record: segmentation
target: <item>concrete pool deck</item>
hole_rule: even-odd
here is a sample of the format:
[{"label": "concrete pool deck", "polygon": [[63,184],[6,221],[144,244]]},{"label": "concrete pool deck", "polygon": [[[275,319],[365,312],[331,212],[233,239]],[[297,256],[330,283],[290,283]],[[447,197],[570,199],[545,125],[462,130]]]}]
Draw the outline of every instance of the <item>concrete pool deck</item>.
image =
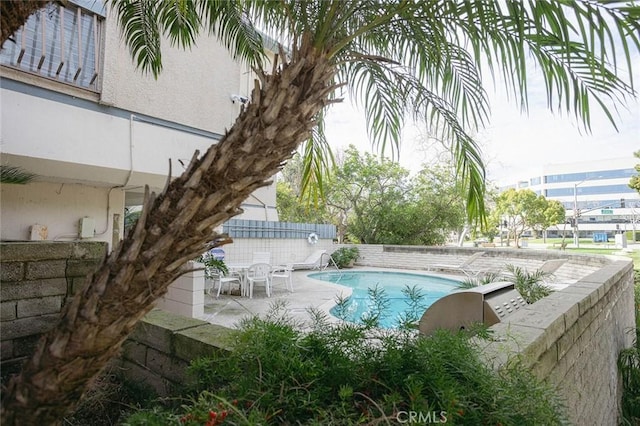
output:
[{"label": "concrete pool deck", "polygon": [[[301,270],[293,272],[292,278],[293,284],[293,294],[287,290],[283,281],[277,280],[272,290],[272,297],[266,297],[263,287],[255,287],[253,299],[236,295],[221,294],[218,299],[205,295],[204,317],[202,319],[210,323],[237,329],[237,325],[242,318],[256,315],[263,316],[268,313],[275,303],[285,302],[287,314],[296,321],[308,321],[310,317],[307,309],[311,308],[326,313],[329,319],[339,320],[329,314],[329,310],[335,305],[336,297],[340,295],[346,297],[351,294],[351,289],[341,285],[309,278],[308,274],[320,272],[315,270]],[[435,276],[461,281],[466,277],[460,275],[438,274],[428,271],[368,267],[356,267],[346,271],[365,271],[398,272]],[[321,272],[341,272],[334,269],[327,269]]]}]

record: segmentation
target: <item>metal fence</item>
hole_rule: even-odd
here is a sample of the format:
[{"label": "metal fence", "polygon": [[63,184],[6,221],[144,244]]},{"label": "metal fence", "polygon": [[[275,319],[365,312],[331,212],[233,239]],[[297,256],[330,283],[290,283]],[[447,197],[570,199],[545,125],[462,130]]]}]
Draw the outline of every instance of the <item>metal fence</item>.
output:
[{"label": "metal fence", "polygon": [[311,233],[315,233],[319,239],[332,239],[336,238],[336,229],[335,225],[329,224],[316,224],[268,221],[237,219],[232,219],[223,224],[223,232],[234,238],[241,238],[272,239],[276,238],[285,239],[290,239],[307,238]]}]

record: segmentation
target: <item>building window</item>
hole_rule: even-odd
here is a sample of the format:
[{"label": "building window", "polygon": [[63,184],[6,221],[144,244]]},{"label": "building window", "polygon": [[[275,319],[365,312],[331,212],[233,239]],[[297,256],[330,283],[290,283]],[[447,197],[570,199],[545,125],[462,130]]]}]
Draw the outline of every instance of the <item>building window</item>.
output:
[{"label": "building window", "polygon": [[581,186],[565,188],[552,188],[546,190],[547,197],[573,196],[575,190],[578,197],[579,196],[596,195],[609,194],[633,194],[636,192],[626,184],[619,184],[615,185],[589,186]]},{"label": "building window", "polygon": [[548,183],[575,182],[588,180],[591,181],[611,179],[622,178],[631,178],[635,173],[635,169],[632,168],[628,169],[606,170],[601,171],[585,172],[551,175],[544,176],[544,182]]},{"label": "building window", "polygon": [[[578,200],[577,205],[578,208],[584,210],[591,209],[589,210],[605,209],[609,209],[620,208],[620,199],[614,199],[610,200],[597,200],[593,201],[585,200]],[[567,209],[571,210],[575,207],[573,201],[566,201],[561,204]]]},{"label": "building window", "polygon": [[6,41],[0,55],[0,64],[36,74],[48,78],[97,91],[100,72],[100,50],[104,18],[93,11],[82,8],[67,1],[66,7],[53,3],[32,15],[21,29],[14,34],[11,40]]}]

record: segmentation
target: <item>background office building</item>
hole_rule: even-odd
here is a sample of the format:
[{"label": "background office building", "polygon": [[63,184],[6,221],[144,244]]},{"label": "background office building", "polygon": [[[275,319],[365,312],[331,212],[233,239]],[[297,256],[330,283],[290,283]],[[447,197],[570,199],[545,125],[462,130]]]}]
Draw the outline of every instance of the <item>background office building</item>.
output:
[{"label": "background office building", "polygon": [[583,238],[605,233],[611,238],[617,233],[627,231],[629,238],[636,234],[636,240],[640,240],[640,212],[640,194],[628,185],[631,177],[637,174],[634,167],[639,160],[630,153],[629,157],[571,163],[546,165],[542,169],[540,175],[531,177],[516,184],[505,188],[528,189],[551,200],[556,200],[562,203],[566,210],[566,223],[556,225],[548,230],[548,236],[561,236],[564,231],[570,236],[572,232],[572,221],[577,218],[579,236]]}]

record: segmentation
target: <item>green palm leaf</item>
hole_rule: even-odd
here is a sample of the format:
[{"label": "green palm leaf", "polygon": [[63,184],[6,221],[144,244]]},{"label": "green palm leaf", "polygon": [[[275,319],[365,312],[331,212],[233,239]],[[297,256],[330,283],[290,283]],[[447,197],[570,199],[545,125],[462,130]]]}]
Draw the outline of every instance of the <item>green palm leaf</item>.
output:
[{"label": "green palm leaf", "polygon": [[169,36],[171,43],[187,49],[195,42],[195,38],[198,33],[201,24],[200,17],[193,1],[191,0],[176,0],[159,3],[158,17],[161,28],[165,29],[164,33]]},{"label": "green palm leaf", "polygon": [[156,78],[162,70],[161,49],[158,6],[161,4],[153,0],[119,0],[113,3],[113,5],[117,13],[122,29],[123,36],[128,46],[132,56],[136,61],[138,67],[144,72],[151,72]]},{"label": "green palm leaf", "polygon": [[19,167],[6,165],[0,165],[0,183],[5,184],[25,184],[29,183],[34,180],[37,176],[34,174],[26,171]]},{"label": "green palm leaf", "polygon": [[301,148],[302,156],[302,170],[301,195],[306,200],[309,205],[317,205],[320,200],[324,198],[324,179],[329,173],[334,164],[334,158],[330,147],[324,133],[324,121],[321,119],[308,140],[304,142]]},{"label": "green palm leaf", "polygon": [[222,1],[200,0],[196,2],[198,10],[210,33],[218,38],[232,54],[233,58],[247,62],[250,66],[261,68],[266,54],[263,44],[263,40],[260,33],[248,18],[245,8],[245,2],[239,1]]},{"label": "green palm leaf", "polygon": [[[264,57],[263,40],[256,28],[294,52],[304,39],[310,40],[317,51],[324,52],[334,61],[337,85],[347,84],[353,99],[363,106],[372,143],[383,153],[388,150],[396,157],[400,146],[402,129],[408,117],[423,120],[429,128],[450,143],[460,179],[468,189],[467,205],[470,219],[484,216],[484,170],[480,148],[469,135],[489,122],[489,103],[482,81],[486,73],[498,78],[524,111],[528,110],[529,70],[533,65],[542,72],[549,110],[572,113],[589,131],[594,102],[615,125],[615,106],[636,95],[631,72],[634,59],[640,49],[640,6],[625,1],[607,0],[507,0],[503,2],[479,0],[455,0],[395,1],[365,0],[349,1],[253,0],[207,1],[203,0],[157,1],[111,0],[120,19],[126,41],[141,68],[156,75],[161,71],[160,34],[167,35],[173,44],[189,47],[202,27],[221,40],[234,56],[258,67]],[[330,153],[323,139],[305,146],[304,152],[311,157],[305,162],[304,187],[313,194],[309,199],[317,199],[322,193],[322,175],[330,168],[319,157]]]},{"label": "green palm leaf", "polygon": [[265,56],[262,39],[259,33],[248,20],[243,8],[243,2],[234,1],[178,0],[110,0],[111,6],[118,16],[124,39],[139,67],[144,72],[150,72],[157,78],[162,69],[161,50],[161,35],[167,36],[171,44],[186,48],[192,47],[204,24],[211,34],[216,36],[231,53],[234,58],[245,61],[250,65],[260,67]]}]

